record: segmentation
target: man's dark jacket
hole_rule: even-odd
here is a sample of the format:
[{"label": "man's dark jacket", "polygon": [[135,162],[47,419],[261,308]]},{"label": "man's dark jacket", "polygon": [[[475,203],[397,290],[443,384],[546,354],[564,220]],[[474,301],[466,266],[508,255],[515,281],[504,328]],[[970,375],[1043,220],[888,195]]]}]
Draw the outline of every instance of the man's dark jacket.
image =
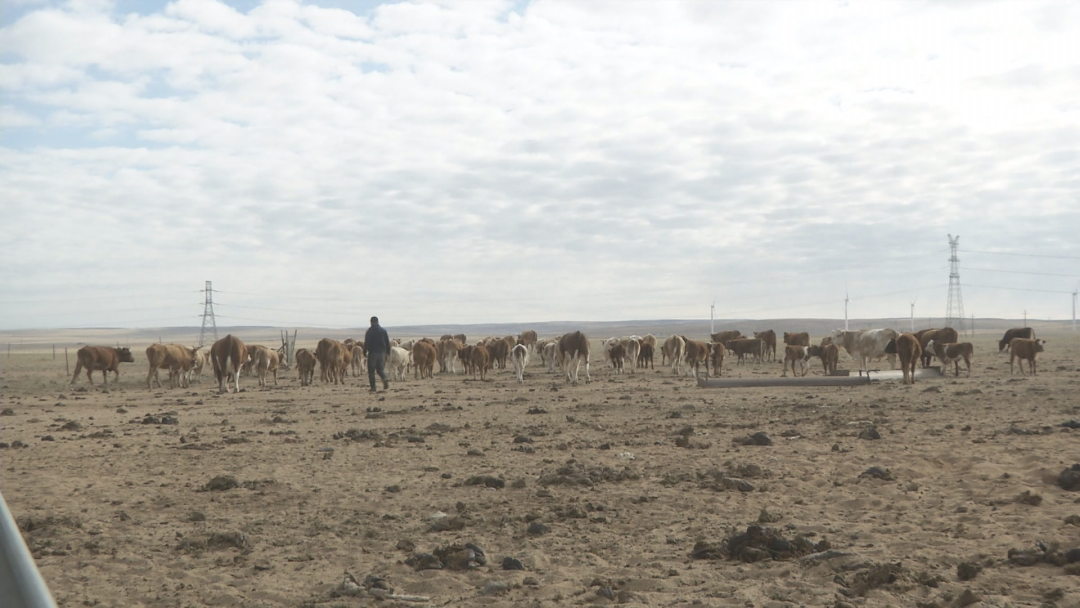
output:
[{"label": "man's dark jacket", "polygon": [[387,331],[380,325],[372,325],[367,331],[365,335],[364,346],[365,351],[368,355],[381,353],[389,355],[391,346]]}]

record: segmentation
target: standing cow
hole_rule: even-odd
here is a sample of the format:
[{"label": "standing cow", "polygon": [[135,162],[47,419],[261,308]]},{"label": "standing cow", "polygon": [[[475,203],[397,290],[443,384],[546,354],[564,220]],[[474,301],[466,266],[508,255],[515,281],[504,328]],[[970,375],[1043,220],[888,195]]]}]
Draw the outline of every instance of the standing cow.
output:
[{"label": "standing cow", "polygon": [[241,340],[230,334],[215,342],[211,348],[211,356],[216,378],[219,384],[219,393],[230,392],[229,385],[229,378],[232,377],[235,392],[239,392],[238,382],[241,369],[249,360],[247,348]]},{"label": "standing cow", "polygon": [[115,372],[114,383],[118,382],[120,362],[135,362],[129,347],[116,348],[97,346],[83,346],[77,353],[77,364],[70,385],[75,383],[81,371],[85,367],[88,380],[92,386],[92,372],[97,371],[102,371],[104,384],[108,385],[108,372]]}]

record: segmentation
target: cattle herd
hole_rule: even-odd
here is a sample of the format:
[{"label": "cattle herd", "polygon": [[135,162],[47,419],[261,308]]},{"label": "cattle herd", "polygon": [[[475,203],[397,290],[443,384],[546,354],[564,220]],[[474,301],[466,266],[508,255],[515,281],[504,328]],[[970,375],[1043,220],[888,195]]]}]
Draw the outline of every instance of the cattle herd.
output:
[{"label": "cattle herd", "polygon": [[[590,382],[590,340],[581,330],[550,339],[540,339],[531,329],[516,336],[490,337],[469,345],[464,334],[444,335],[439,339],[395,340],[386,364],[388,376],[400,382],[411,369],[416,379],[432,378],[437,364],[441,373],[464,373],[483,380],[490,369],[512,366],[518,382],[524,382],[524,369],[535,354],[550,373],[559,368],[569,383],[577,383],[582,363],[586,382]],[[814,357],[821,361],[825,375],[835,375],[841,348],[865,371],[871,362],[887,358],[893,370],[899,357],[904,383],[913,383],[918,361],[927,368],[936,357],[945,372],[951,365],[958,376],[962,360],[970,377],[973,344],[959,341],[956,330],[946,327],[903,334],[891,329],[837,330],[812,345],[809,333],[783,333],[783,375],[805,376]],[[654,368],[655,353],[659,345],[662,366],[669,365],[673,374],[722,376],[724,358],[735,357],[735,363],[777,361],[777,334],[772,330],[753,332],[752,338],[732,329],[711,334],[708,342],[676,334],[659,343],[654,335],[613,338],[602,341],[603,356],[616,374],[635,373],[638,368]],[[171,344],[153,344],[145,349],[149,366],[146,382],[149,389],[163,386],[157,372],[168,369],[170,387],[187,387],[192,380],[200,381],[205,364],[210,363],[221,392],[239,391],[240,373],[254,374],[260,387],[266,386],[269,375],[277,385],[279,369],[286,369],[285,346],[275,349],[259,345],[247,345],[231,334],[215,342],[209,349]],[[365,371],[367,363],[363,343],[350,338],[341,341],[323,337],[313,350],[298,348],[293,358],[302,386],[312,385],[317,364],[323,384],[343,384],[350,372],[355,376]],[[78,351],[72,385],[84,369],[91,384],[93,371],[101,371],[107,385],[109,371],[118,379],[120,362],[135,362],[130,349],[86,345]],[[1023,374],[1025,361],[1031,374],[1036,374],[1036,355],[1044,350],[1045,340],[1036,339],[1032,328],[1010,328],[999,342],[999,350],[1010,352],[1010,375],[1017,359]]]}]

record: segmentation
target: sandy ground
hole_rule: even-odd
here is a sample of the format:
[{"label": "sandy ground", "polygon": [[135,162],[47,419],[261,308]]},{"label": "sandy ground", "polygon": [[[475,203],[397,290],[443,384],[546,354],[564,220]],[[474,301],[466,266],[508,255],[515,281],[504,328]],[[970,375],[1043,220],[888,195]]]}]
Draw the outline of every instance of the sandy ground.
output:
[{"label": "sandy ground", "polygon": [[[123,365],[119,385],[68,385],[63,359],[44,352],[1,357],[0,486],[59,603],[65,606],[344,606],[408,604],[338,593],[346,572],[359,581],[376,574],[398,594],[428,597],[431,605],[555,606],[630,603],[664,606],[962,606],[1080,606],[1080,565],[1061,566],[1052,548],[1080,548],[1080,494],[1057,487],[1057,474],[1080,459],[1080,432],[1060,425],[1080,416],[1080,337],[1052,334],[1037,377],[1009,375],[1007,356],[997,353],[996,336],[977,336],[973,375],[920,380],[914,387],[887,380],[863,387],[704,389],[662,368],[617,376],[593,354],[592,383],[570,386],[533,359],[520,386],[509,370],[497,370],[485,383],[450,374],[392,384],[389,391],[370,395],[364,379],[349,378],[346,385],[301,387],[294,371],[283,375],[278,386],[259,390],[253,377],[241,378],[242,394],[219,395],[210,377],[188,389],[146,389],[144,345],[134,344],[136,363]],[[754,525],[768,527],[774,545],[731,556],[724,541]],[[780,376],[780,363],[733,366],[724,371],[730,377]],[[449,547],[445,569],[416,569],[405,560]],[[469,564],[464,542],[482,547],[487,564]],[[772,445],[740,445],[738,441],[760,431],[769,435]],[[1009,549],[1032,550],[1030,566],[1008,560]],[[217,476],[234,477],[238,488],[206,489]],[[503,570],[504,558],[518,559],[524,570]]]}]

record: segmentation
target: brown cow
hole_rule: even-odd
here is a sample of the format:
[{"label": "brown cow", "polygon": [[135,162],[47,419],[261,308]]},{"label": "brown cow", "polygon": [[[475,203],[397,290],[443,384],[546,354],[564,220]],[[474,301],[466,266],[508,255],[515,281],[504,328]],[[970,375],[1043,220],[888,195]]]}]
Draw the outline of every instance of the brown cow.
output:
[{"label": "brown cow", "polygon": [[282,362],[282,355],[278,350],[274,350],[264,346],[257,346],[249,349],[249,352],[258,381],[259,387],[265,387],[267,373],[272,373],[275,385],[278,384],[277,372]]},{"label": "brown cow", "polygon": [[565,366],[567,382],[577,383],[580,361],[584,359],[586,383],[590,383],[589,365],[590,345],[588,337],[582,331],[575,331],[563,335],[558,341],[558,357]]},{"label": "brown cow", "polygon": [[934,328],[921,330],[913,334],[919,339],[923,352],[922,356],[923,368],[929,367],[934,355],[933,349],[928,348],[929,341],[934,341],[938,343],[956,343],[958,340],[958,334],[956,330],[950,327],[947,327],[938,329]]},{"label": "brown cow", "polygon": [[505,338],[495,338],[490,340],[485,346],[489,354],[492,366],[501,369],[505,368],[507,359],[511,349],[514,344],[514,340],[511,336],[509,341]]},{"label": "brown cow", "polygon": [[458,352],[458,356],[459,360],[462,364],[463,369],[463,373],[467,375],[472,373],[471,353],[474,347],[473,345],[464,345]]},{"label": "brown cow", "polygon": [[707,379],[709,375],[709,343],[690,339],[685,336],[681,336],[684,343],[684,356],[688,371],[693,370],[693,377],[697,379],[702,363],[705,365],[705,375]]},{"label": "brown cow", "polygon": [[486,372],[489,368],[491,364],[490,355],[486,347],[478,344],[471,347],[470,358],[470,366],[472,369],[472,374],[475,381],[478,372],[481,380],[486,380]]},{"label": "brown cow", "polygon": [[709,345],[712,368],[714,376],[721,377],[722,375],[722,367],[727,348],[726,345],[720,342],[711,342]]},{"label": "brown cow", "polygon": [[742,338],[743,336],[741,332],[737,330],[726,330],[710,334],[711,341],[725,344],[729,341],[735,339]]},{"label": "brown cow", "polygon": [[665,340],[661,347],[662,357],[662,363],[670,361],[672,373],[676,375],[680,374],[680,367],[685,357],[685,341],[681,336],[673,335]]},{"label": "brown cow", "polygon": [[755,338],[738,338],[726,342],[725,345],[727,349],[738,356],[737,364],[743,364],[745,360],[746,355],[752,355],[755,361],[760,361],[762,348],[762,340]]},{"label": "brown cow", "polygon": [[449,334],[445,334],[440,337],[440,341],[444,341],[453,339],[453,336]]},{"label": "brown cow", "polygon": [[329,340],[320,363],[322,371],[326,378],[326,382],[335,384],[344,384],[345,372],[349,364],[346,360],[346,354],[350,351],[344,344],[335,340]]},{"label": "brown cow", "polygon": [[[807,345],[786,345],[783,372],[781,376],[785,378],[789,363],[794,377],[806,376],[809,368],[808,363],[810,357],[809,350],[811,348]],[[796,369],[797,363],[802,372],[800,375]]]},{"label": "brown cow", "polygon": [[973,345],[967,342],[961,343],[950,343],[940,342],[936,339],[932,339],[927,343],[927,348],[933,351],[935,356],[942,362],[942,374],[946,373],[949,364],[954,363],[954,376],[959,376],[959,362],[962,358],[966,365],[968,378],[971,374],[971,361],[973,357]]},{"label": "brown cow", "polygon": [[299,372],[301,386],[306,386],[311,385],[313,381],[314,371],[317,361],[315,355],[307,349],[302,348],[295,351],[295,358]]},{"label": "brown cow", "polygon": [[74,384],[83,368],[85,368],[88,381],[92,386],[92,371],[102,371],[105,385],[108,385],[107,372],[115,372],[114,383],[118,382],[120,362],[135,362],[128,346],[119,348],[96,346],[84,346],[78,350],[76,367],[70,384]]},{"label": "brown cow", "polygon": [[608,351],[608,355],[612,364],[615,374],[622,374],[624,369],[624,362],[627,355],[625,346],[621,343],[615,342]]},{"label": "brown cow", "polygon": [[1021,373],[1024,374],[1023,363],[1025,360],[1029,362],[1029,368],[1032,375],[1037,375],[1036,366],[1036,354],[1044,351],[1045,340],[1018,338],[1013,338],[1009,344],[1010,352],[1010,374],[1013,374],[1013,361],[1019,358]]},{"label": "brown cow", "polygon": [[836,372],[840,350],[838,345],[832,343],[830,338],[829,343],[817,346],[809,346],[809,355],[812,357],[818,357],[822,362],[825,376],[829,376]]},{"label": "brown cow", "polygon": [[783,332],[783,340],[785,344],[796,346],[810,346],[810,337],[808,332],[799,332],[795,333]]},{"label": "brown cow", "polygon": [[426,341],[418,341],[413,347],[412,351],[414,366],[414,379],[433,378],[434,368],[435,362],[437,358],[437,351],[436,346]]},{"label": "brown cow", "polygon": [[1011,328],[1006,331],[1003,338],[999,342],[999,352],[1011,348],[1011,341],[1015,338],[1020,338],[1032,340],[1036,339],[1035,333],[1033,329],[1029,327],[1023,328]]},{"label": "brown cow", "polygon": [[354,376],[360,377],[363,372],[366,371],[366,358],[364,352],[364,345],[363,341],[356,341],[351,348],[351,367]]},{"label": "brown cow", "polygon": [[154,344],[146,348],[146,353],[149,366],[147,381],[148,389],[152,389],[152,380],[157,382],[158,388],[162,387],[158,373],[159,369],[169,369],[170,388],[180,387],[185,388],[189,385],[189,373],[197,364],[199,347],[191,348],[176,344]]},{"label": "brown cow", "polygon": [[466,337],[465,334],[457,334],[453,336],[453,340],[454,339],[458,341],[463,345],[467,343]]},{"label": "brown cow", "polygon": [[247,348],[241,340],[230,334],[215,342],[211,348],[211,355],[216,379],[219,383],[219,393],[229,392],[229,378],[231,374],[236,392],[240,392],[238,383],[240,372],[249,359]]},{"label": "brown cow", "polygon": [[762,340],[763,346],[763,352],[762,357],[771,361],[775,361],[777,348],[776,334],[774,330],[769,329],[761,332],[754,332],[754,337]]},{"label": "brown cow", "polygon": [[904,384],[914,384],[917,364],[922,355],[923,351],[918,337],[911,333],[906,332],[899,335],[895,340],[897,354],[900,360]]},{"label": "brown cow", "polygon": [[460,352],[463,347],[463,344],[452,338],[450,340],[441,340],[437,346],[437,353],[442,373],[448,370],[457,375],[456,366],[456,362],[460,357]]},{"label": "brown cow", "polygon": [[[351,365],[352,355],[352,350],[343,343],[329,338],[323,338],[318,343],[314,354],[320,366],[320,378],[322,382],[327,383],[332,382],[337,384],[340,376],[340,381],[344,384],[344,371]],[[334,357],[330,357],[330,348],[336,345],[337,351]],[[341,369],[343,364],[346,369]]]},{"label": "brown cow", "polygon": [[652,344],[643,340],[640,349],[638,357],[638,366],[644,369],[650,368],[655,369],[654,364],[654,344]]},{"label": "brown cow", "polygon": [[516,343],[525,345],[530,351],[534,350],[536,343],[537,345],[538,338],[537,333],[533,330],[525,330],[517,337]]}]

